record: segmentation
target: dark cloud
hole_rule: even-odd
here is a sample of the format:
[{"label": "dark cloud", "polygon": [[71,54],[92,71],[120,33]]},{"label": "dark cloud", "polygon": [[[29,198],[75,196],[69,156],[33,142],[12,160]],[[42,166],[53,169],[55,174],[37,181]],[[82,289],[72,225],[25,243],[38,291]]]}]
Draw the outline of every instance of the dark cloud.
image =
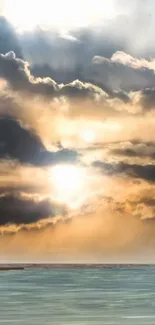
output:
[{"label": "dark cloud", "polygon": [[19,36],[25,59],[32,65],[32,72],[35,76],[50,77],[54,79],[58,83],[69,83],[76,79],[87,81],[85,77],[87,70],[88,70],[93,56],[98,55],[109,57],[117,50],[122,50],[123,47],[116,44],[115,40],[108,39],[104,32],[96,32],[90,28],[82,28],[74,31],[70,31],[69,35],[65,35],[53,32],[52,30],[45,31],[38,27],[34,32],[28,33],[28,32],[23,35]]},{"label": "dark cloud", "polygon": [[[87,81],[90,70],[92,58],[95,56],[105,57],[110,59],[116,51],[123,51],[128,53],[133,56],[152,58],[155,54],[155,48],[151,38],[151,36],[154,30],[154,22],[153,17],[149,15],[154,9],[154,4],[152,9],[148,8],[145,2],[142,7],[140,0],[139,5],[125,6],[121,6],[123,9],[121,13],[111,20],[108,20],[103,24],[97,28],[93,27],[81,28],[70,30],[67,35],[49,30],[45,31],[40,28],[36,28],[35,32],[26,32],[22,35],[19,36],[21,46],[24,54],[24,58],[29,61],[33,69],[34,76],[48,77],[50,72],[50,77],[57,81],[59,83],[68,83],[76,79]],[[136,76],[137,82],[142,77],[141,83],[146,83],[147,75],[145,78],[143,73],[139,71]],[[107,78],[106,71],[105,72],[105,78]],[[138,10],[140,6],[142,10]],[[124,70],[121,74],[125,74]]]},{"label": "dark cloud", "polygon": [[[143,158],[147,157],[153,159],[155,159],[155,143],[153,142],[144,142],[146,143],[136,141],[131,142],[127,142],[119,144],[118,142],[118,148],[110,150],[111,154],[118,156],[127,157],[139,157]],[[119,146],[122,146],[120,149]]]},{"label": "dark cloud", "polygon": [[[37,77],[49,77],[53,79],[58,83],[69,83],[77,79],[86,82],[93,80],[93,83],[100,82],[105,86],[114,87],[123,87],[123,89],[139,89],[142,87],[150,87],[154,82],[154,77],[153,72],[143,69],[135,70],[128,66],[124,67],[121,65],[115,64],[110,61],[106,64],[100,66],[101,72],[96,66],[92,65],[92,60],[95,56],[110,60],[114,53],[121,51],[129,54],[134,57],[150,59],[155,56],[155,47],[152,41],[152,36],[154,29],[154,17],[150,16],[154,9],[153,2],[151,6],[146,4],[141,5],[141,0],[138,5],[126,6],[122,5],[122,12],[114,18],[107,21],[98,28],[92,27],[70,30],[67,35],[49,30],[45,31],[40,28],[36,28],[35,32],[26,32],[18,37],[21,45],[25,60],[29,62],[32,68],[32,74]],[[125,78],[128,73],[129,77]],[[120,75],[117,71],[120,70]]]},{"label": "dark cloud", "polygon": [[48,77],[49,78],[35,78],[31,74],[29,68],[30,68],[28,63],[21,59],[17,59],[14,52],[10,52],[4,55],[0,53],[0,78],[6,80],[13,90],[22,92],[28,95],[43,95],[46,99],[49,98],[64,96],[68,96],[72,98],[82,98],[82,99],[86,98],[94,99],[96,94],[101,94],[101,89],[95,86],[88,83],[84,83],[78,80],[75,80],[71,83],[64,85],[63,84],[59,85],[52,79]]},{"label": "dark cloud", "polygon": [[82,82],[78,80],[76,80],[72,82],[72,83],[64,85],[60,91],[60,92],[62,96],[66,96],[70,98],[90,99],[92,99],[93,100],[97,94],[100,95],[101,93],[101,89],[97,87],[92,84],[85,84]]},{"label": "dark cloud", "polygon": [[147,165],[143,166],[134,164],[127,164],[123,162],[121,163],[113,163],[109,164],[102,161],[97,161],[93,163],[94,168],[95,167],[98,168],[103,171],[104,174],[111,175],[117,175],[122,174],[135,178],[140,178],[148,181],[153,182],[155,181],[155,165]]},{"label": "dark cloud", "polygon": [[90,78],[92,78],[94,82],[98,82],[106,84],[109,88],[114,89],[121,89],[127,91],[135,91],[139,90],[143,88],[150,88],[154,86],[155,79],[154,70],[154,61],[147,61],[135,58],[128,54],[124,52],[116,51],[118,52],[113,53],[112,57],[109,59],[105,57],[96,56],[92,59],[92,63],[91,68],[89,71]]},{"label": "dark cloud", "polygon": [[16,159],[22,163],[26,163],[35,165],[40,166],[49,165],[62,162],[76,162],[78,156],[76,152],[71,150],[63,149],[60,145],[60,150],[52,153],[47,151],[35,133],[31,130],[27,130],[22,127],[18,122],[11,119],[1,118],[0,121],[0,158],[2,159],[7,158],[12,159]]},{"label": "dark cloud", "polygon": [[[0,36],[2,41],[0,43],[0,53],[4,54],[10,51],[14,51],[17,57],[29,62],[31,66],[32,76],[45,78],[49,77],[57,83],[69,83],[74,80],[78,79],[84,82],[100,82],[105,86],[110,87],[114,85],[118,87],[122,85],[123,89],[127,89],[131,87],[135,89],[140,89],[140,86],[145,87],[150,87],[154,81],[154,75],[149,71],[140,70],[135,71],[128,67],[118,67],[113,64],[104,64],[104,70],[102,65],[100,74],[96,66],[92,65],[92,61],[93,57],[99,57],[111,60],[110,59],[115,52],[122,51],[134,56],[149,58],[155,56],[155,47],[150,38],[154,29],[154,23],[153,19],[149,14],[153,12],[154,6],[146,3],[141,6],[138,0],[139,5],[135,5],[135,3],[131,6],[121,5],[122,13],[114,18],[97,28],[93,27],[74,29],[65,34],[51,30],[44,30],[38,26],[34,31],[28,32],[18,33],[4,17],[0,16]],[[136,41],[132,38],[135,34]],[[126,78],[127,72],[130,77]],[[120,71],[120,76],[118,73],[118,68]],[[133,83],[131,86],[131,78]]]},{"label": "dark cloud", "polygon": [[56,82],[61,83],[62,81],[65,85],[66,84],[63,88],[61,94],[64,95],[72,97],[85,97],[90,95],[92,96],[93,94],[91,90],[91,86],[87,91],[83,89],[82,88],[81,92],[79,87],[75,87],[75,81],[76,79],[79,83],[89,83],[96,86],[105,92],[112,98],[117,98],[125,102],[127,102],[130,100],[128,95],[125,91],[120,89],[116,90],[112,89],[111,84],[107,82],[107,78],[99,78],[95,78],[94,80],[94,74],[90,72],[92,68],[91,64],[88,68],[88,71],[84,75],[84,70],[85,68],[81,66],[77,66],[77,69],[78,73],[74,72],[76,71],[71,72],[65,71],[58,71],[58,69],[54,69],[47,64],[44,65],[40,65],[42,66],[36,65],[30,66],[30,70],[33,76],[37,78],[39,77],[44,78],[48,77],[53,78]]},{"label": "dark cloud", "polygon": [[[38,65],[32,65],[31,70],[36,77],[40,76],[44,78],[49,76],[58,82],[62,82],[67,83],[72,81],[78,79],[84,82],[89,82],[98,86],[106,91],[107,93],[115,95],[114,90],[121,90],[123,94],[123,92],[136,91],[140,90],[144,88],[149,88],[154,87],[155,80],[154,69],[155,64],[154,60],[149,60],[139,59],[128,54],[128,53],[117,51],[112,53],[112,57],[108,58],[104,56],[92,56],[85,64],[77,66],[78,73],[75,71],[71,72],[69,71],[63,72],[59,65],[59,67],[55,69],[48,64]],[[59,68],[60,69],[62,73],[59,72]]]},{"label": "dark cloud", "polygon": [[146,111],[151,110],[155,108],[155,88],[153,87],[154,88],[149,88],[142,90],[141,91],[140,96],[141,94],[140,99],[140,104],[144,109]]},{"label": "dark cloud", "polygon": [[38,94],[48,96],[54,96],[58,90],[59,89],[56,83],[51,79],[50,78],[46,79],[37,79],[35,80],[31,75],[28,68],[29,67],[28,63],[24,61],[21,59],[16,58],[15,53],[11,51],[5,55],[1,54],[0,57],[0,77],[8,82],[9,84],[14,90],[19,91],[28,92],[34,94]]},{"label": "dark cloud", "polygon": [[25,199],[21,197],[19,197],[15,195],[8,194],[0,197],[0,226],[10,224],[14,224],[18,225],[23,224],[30,224],[49,217],[53,217],[57,215],[65,215],[67,212],[66,208],[62,205],[57,205],[52,203],[48,200],[44,200],[39,202],[36,201],[32,198],[27,198]]},{"label": "dark cloud", "polygon": [[7,21],[5,17],[1,16],[0,17],[0,53],[4,54],[9,52],[12,51],[16,54],[18,58],[22,58],[22,53],[18,39],[17,35],[12,25]]}]

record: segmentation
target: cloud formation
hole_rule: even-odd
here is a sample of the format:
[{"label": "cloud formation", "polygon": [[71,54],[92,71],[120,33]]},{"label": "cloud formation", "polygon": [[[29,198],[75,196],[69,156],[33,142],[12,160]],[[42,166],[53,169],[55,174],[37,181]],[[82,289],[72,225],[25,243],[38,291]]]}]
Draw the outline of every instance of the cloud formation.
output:
[{"label": "cloud formation", "polygon": [[17,160],[22,163],[35,165],[38,166],[43,166],[55,164],[59,162],[75,161],[79,157],[77,153],[73,151],[61,148],[61,146],[59,151],[53,153],[46,150],[38,136],[34,132],[34,131],[29,129],[27,130],[22,127],[18,122],[12,119],[4,118],[0,118],[0,158],[3,159],[7,159],[5,158]]},{"label": "cloud formation", "polygon": [[4,54],[9,52],[12,51],[19,57],[22,58],[22,52],[18,39],[18,37],[14,28],[4,16],[0,16],[0,53]]},{"label": "cloud formation", "polygon": [[[138,17],[139,0],[131,6],[121,1],[115,1],[119,14],[100,25],[71,29],[64,33],[57,30],[46,30],[39,27],[32,31],[19,33],[4,17],[0,17],[0,221],[0,259],[21,258],[28,260],[74,260],[91,259],[96,261],[111,260],[144,260],[153,258],[155,226],[155,134],[154,129],[155,109],[155,48],[152,41],[152,31],[154,27],[154,18],[149,16],[150,9],[155,7],[151,0],[141,6],[141,10]],[[54,184],[52,169],[56,164],[74,166],[76,171],[83,170],[82,179],[69,176],[66,182],[66,175],[57,175],[58,183]],[[73,198],[74,206],[62,200],[68,196]],[[74,186],[77,180],[78,191]]]},{"label": "cloud formation", "polygon": [[19,194],[5,194],[1,195],[0,200],[0,209],[1,213],[0,222],[0,226],[9,225],[22,225],[33,224],[43,219],[50,218],[54,217],[56,215],[63,214],[67,213],[67,208],[65,212],[65,207],[57,205],[51,202],[47,199],[41,200],[37,199],[37,195],[35,198],[35,195],[30,196],[23,193]]},{"label": "cloud formation", "polygon": [[120,89],[127,91],[135,91],[139,90],[143,88],[150,88],[154,86],[155,78],[155,59],[149,60],[136,58],[124,52],[118,51],[113,54],[111,58],[109,59],[105,57],[97,56],[93,57],[92,62],[92,74],[94,81],[102,83],[103,81],[109,88]]}]

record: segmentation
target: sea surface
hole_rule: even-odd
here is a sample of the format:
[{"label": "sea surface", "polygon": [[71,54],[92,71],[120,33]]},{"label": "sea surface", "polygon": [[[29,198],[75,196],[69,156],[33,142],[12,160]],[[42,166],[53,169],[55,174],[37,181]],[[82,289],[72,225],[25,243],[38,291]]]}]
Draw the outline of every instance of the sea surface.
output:
[{"label": "sea surface", "polygon": [[50,325],[87,325],[85,324],[96,325],[155,325],[155,267],[144,266],[131,268],[124,267],[118,268],[94,268],[42,270],[2,271],[0,273],[0,324],[7,325],[13,324],[18,325]]}]

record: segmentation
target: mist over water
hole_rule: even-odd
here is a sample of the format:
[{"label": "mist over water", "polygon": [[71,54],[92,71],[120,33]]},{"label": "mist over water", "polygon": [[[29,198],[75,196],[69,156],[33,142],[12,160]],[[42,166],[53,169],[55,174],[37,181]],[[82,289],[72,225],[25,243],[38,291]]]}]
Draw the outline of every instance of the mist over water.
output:
[{"label": "mist over water", "polygon": [[101,269],[99,268],[59,270],[35,270],[13,271],[4,271],[0,272],[0,323],[7,325],[14,324],[27,325],[47,325],[51,324],[56,325],[83,325],[87,324],[96,325],[146,325],[155,324],[155,266],[137,267],[131,268],[113,268]]}]

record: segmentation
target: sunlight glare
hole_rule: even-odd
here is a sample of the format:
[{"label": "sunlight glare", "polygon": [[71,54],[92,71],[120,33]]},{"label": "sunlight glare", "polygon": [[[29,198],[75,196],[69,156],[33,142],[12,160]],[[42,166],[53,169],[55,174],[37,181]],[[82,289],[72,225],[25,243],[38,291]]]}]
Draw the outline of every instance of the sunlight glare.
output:
[{"label": "sunlight glare", "polygon": [[87,129],[83,131],[81,135],[81,137],[85,142],[89,143],[93,143],[95,140],[95,135],[94,131]]},{"label": "sunlight glare", "polygon": [[100,0],[93,0],[89,1],[77,0],[74,1],[70,0],[57,0],[56,2],[49,0],[25,0],[27,1],[21,0],[2,0],[2,12],[12,24],[21,30],[31,30],[38,26],[45,28],[53,27],[56,28],[65,29],[81,27],[85,27],[92,24],[100,24],[100,21],[103,22],[103,19],[108,19],[116,15],[113,0],[110,0],[107,2]]},{"label": "sunlight glare", "polygon": [[50,171],[50,181],[52,185],[53,194],[52,192],[52,194],[54,199],[59,202],[64,203],[72,207],[77,204],[76,203],[76,202],[80,202],[79,198],[81,197],[81,192],[83,189],[85,183],[86,177],[85,171],[84,168],[71,165],[55,165]]}]

